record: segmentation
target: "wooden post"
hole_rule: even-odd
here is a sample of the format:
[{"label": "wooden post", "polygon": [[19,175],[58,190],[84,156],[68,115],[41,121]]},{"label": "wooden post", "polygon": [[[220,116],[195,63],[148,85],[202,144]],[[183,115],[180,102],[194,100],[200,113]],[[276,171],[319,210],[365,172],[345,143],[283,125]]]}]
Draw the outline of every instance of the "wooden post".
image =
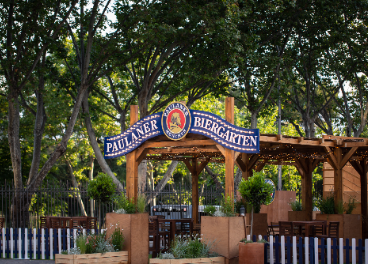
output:
[{"label": "wooden post", "polygon": [[343,189],[342,172],[343,166],[339,165],[341,164],[342,156],[342,148],[336,147],[334,151],[334,155],[336,159],[338,165],[336,169],[334,169],[334,198],[335,208],[335,212],[336,214],[336,210],[339,203],[343,202]]},{"label": "wooden post", "polygon": [[307,219],[305,220],[312,220],[313,203],[312,188],[312,182],[313,172],[317,165],[318,165],[319,161],[311,158],[300,158],[295,160],[297,168],[302,177],[302,205],[303,211],[306,211],[306,215]]},{"label": "wooden post", "polygon": [[[126,191],[128,199],[134,199],[134,203],[138,202],[137,201],[138,191],[138,163],[136,160],[136,150],[134,150],[126,155]],[[130,108],[130,127],[138,121],[138,106],[136,105],[131,105]]]},{"label": "wooden post", "polygon": [[[234,198],[234,161],[235,163],[234,156],[234,151],[226,148],[225,151],[225,198],[230,197],[233,202]],[[234,98],[232,97],[227,97],[225,101],[225,117],[228,122],[232,124],[234,123]]]},{"label": "wooden post", "polygon": [[199,190],[198,179],[199,174],[197,170],[197,160],[195,159],[193,159],[192,164],[193,169],[192,174],[192,215],[194,223],[198,223],[199,217],[198,218],[199,199]]},{"label": "wooden post", "polygon": [[367,193],[367,174],[368,168],[367,159],[365,159],[361,161],[350,161],[351,164],[354,168],[359,174],[360,175],[361,189],[361,206],[362,226],[362,237],[363,241],[368,238],[368,225],[367,198],[368,200]]}]

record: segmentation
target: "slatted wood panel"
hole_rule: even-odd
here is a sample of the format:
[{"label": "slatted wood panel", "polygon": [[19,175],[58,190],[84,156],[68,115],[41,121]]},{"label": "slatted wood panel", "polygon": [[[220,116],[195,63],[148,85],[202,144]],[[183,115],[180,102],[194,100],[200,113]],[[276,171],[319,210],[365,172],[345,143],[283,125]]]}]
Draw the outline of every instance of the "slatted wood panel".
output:
[{"label": "slatted wood panel", "polygon": [[55,255],[55,264],[79,264],[100,263],[117,263],[121,264],[128,263],[128,251],[121,251],[117,252],[108,252],[103,254],[99,253],[93,254],[69,255],[67,255],[59,254]]}]

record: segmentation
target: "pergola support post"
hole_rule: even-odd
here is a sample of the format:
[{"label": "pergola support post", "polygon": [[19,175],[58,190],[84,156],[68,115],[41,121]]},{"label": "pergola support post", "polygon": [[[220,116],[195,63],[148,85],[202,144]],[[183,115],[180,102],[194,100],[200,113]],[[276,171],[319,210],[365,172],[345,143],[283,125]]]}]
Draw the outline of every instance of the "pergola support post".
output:
[{"label": "pergola support post", "polygon": [[361,189],[361,206],[362,226],[362,238],[364,242],[364,239],[368,238],[368,225],[367,198],[367,175],[368,169],[367,158],[366,158],[360,161],[355,161],[357,160],[350,161],[351,164],[354,168],[359,174],[360,175]]},{"label": "pergola support post", "polygon": [[[226,148],[225,151],[225,196],[226,200],[229,196],[230,197],[232,202],[234,201],[234,172],[235,154],[233,150]],[[226,119],[229,123],[234,124],[234,98],[232,97],[227,97],[225,101],[225,117]]]},{"label": "pergola support post", "polygon": [[337,210],[339,203],[343,202],[343,192],[342,171],[343,167],[344,167],[351,157],[356,151],[359,147],[351,147],[349,151],[344,155],[343,156],[342,148],[337,146],[332,153],[331,149],[327,146],[326,148],[328,155],[328,160],[329,164],[333,167],[334,171],[334,197],[335,209],[335,213],[337,213],[336,209]]},{"label": "pergola support post", "polygon": [[199,206],[199,184],[198,186],[199,175],[203,170],[208,163],[208,161],[203,161],[200,163],[197,162],[197,159],[192,159],[192,164],[187,160],[184,161],[185,166],[186,165],[192,176],[192,212],[193,222],[195,223],[199,223],[199,214],[198,210]]},{"label": "pergola support post", "polygon": [[317,165],[318,165],[319,161],[311,158],[300,158],[295,160],[296,164],[296,167],[301,175],[302,179],[302,205],[303,211],[306,211],[306,215],[307,219],[305,220],[312,220],[313,203],[312,186],[312,182],[313,172]]},{"label": "pergola support post", "polygon": [[[136,159],[136,150],[134,150],[126,155],[126,192],[128,199],[133,199],[133,200],[136,205],[138,193],[138,164],[139,164]],[[131,105],[130,108],[130,127],[138,121],[138,106],[136,105]]]}]

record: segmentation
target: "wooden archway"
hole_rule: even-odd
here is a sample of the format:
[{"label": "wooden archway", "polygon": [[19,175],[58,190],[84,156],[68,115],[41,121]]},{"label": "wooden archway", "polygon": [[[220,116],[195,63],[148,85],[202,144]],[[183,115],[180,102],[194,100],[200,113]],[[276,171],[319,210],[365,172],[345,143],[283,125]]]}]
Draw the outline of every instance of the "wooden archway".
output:
[{"label": "wooden archway", "polygon": [[[209,162],[216,162],[225,163],[225,196],[234,197],[234,168],[235,164],[241,169],[243,178],[246,179],[251,176],[253,170],[260,171],[267,164],[296,166],[302,178],[302,196],[303,208],[307,212],[308,218],[312,219],[313,202],[312,197],[312,172],[320,162],[329,162],[334,169],[334,194],[336,203],[342,200],[342,169],[347,162],[351,163],[361,176],[362,189],[361,191],[363,238],[368,238],[367,191],[367,166],[368,140],[364,138],[351,138],[326,135],[321,138],[312,138],[294,137],[279,135],[269,135],[261,134],[260,139],[260,154],[247,154],[224,148],[211,139],[197,134],[189,134],[184,138],[178,141],[173,141],[164,136],[158,136],[147,141],[133,151],[126,155],[127,196],[136,200],[138,193],[138,165],[143,159],[162,160],[172,160],[183,161],[192,175],[193,211],[194,222],[198,223],[198,176]],[[225,117],[228,122],[234,124],[234,98],[226,98],[225,105]],[[138,121],[138,106],[132,105],[130,109],[130,122],[131,126]]]}]

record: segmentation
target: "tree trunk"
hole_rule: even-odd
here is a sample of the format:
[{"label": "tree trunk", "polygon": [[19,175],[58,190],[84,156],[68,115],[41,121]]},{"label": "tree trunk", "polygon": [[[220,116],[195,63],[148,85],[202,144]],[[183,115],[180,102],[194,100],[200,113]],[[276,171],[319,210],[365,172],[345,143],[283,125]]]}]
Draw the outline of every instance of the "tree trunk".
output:
[{"label": "tree trunk", "polygon": [[258,112],[252,112],[251,115],[251,129],[256,129],[257,127],[257,120]]},{"label": "tree trunk", "polygon": [[87,216],[85,209],[84,204],[81,198],[80,193],[78,186],[78,184],[75,177],[72,166],[69,160],[66,160],[66,163],[68,171],[71,177],[72,184],[74,189],[77,200],[81,210],[83,216]]},{"label": "tree trunk", "polygon": [[165,186],[175,170],[178,163],[178,161],[172,161],[172,162],[168,168],[168,169],[165,174],[161,180],[157,185],[155,188],[155,192],[152,192],[152,195],[147,200],[146,205],[151,203],[153,199],[155,199]]},{"label": "tree trunk", "polygon": [[[93,179],[94,163],[94,159],[93,155],[90,155],[90,161],[89,168],[90,166],[89,175],[89,180],[92,181]],[[91,197],[90,199],[90,209],[91,217],[94,217],[94,201]]]},{"label": "tree trunk", "polygon": [[82,110],[85,117],[84,118],[86,127],[91,145],[94,151],[97,160],[103,172],[105,173],[112,178],[114,183],[116,184],[118,191],[123,192],[123,186],[119,180],[117,179],[111,170],[104,158],[98,145],[94,131],[92,127],[92,124],[89,113],[88,97],[88,93],[84,99],[82,105]]}]

